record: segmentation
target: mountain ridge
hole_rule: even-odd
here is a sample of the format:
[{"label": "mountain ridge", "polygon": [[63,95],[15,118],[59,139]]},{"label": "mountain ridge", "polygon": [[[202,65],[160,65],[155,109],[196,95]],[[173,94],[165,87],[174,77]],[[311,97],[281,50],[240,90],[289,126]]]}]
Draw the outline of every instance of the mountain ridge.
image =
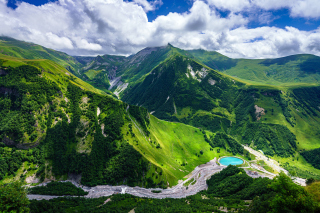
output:
[{"label": "mountain ridge", "polygon": [[[115,184],[122,177],[128,175],[121,172],[123,164],[117,164],[132,154],[136,156],[137,164],[141,166],[139,170],[143,171],[147,162],[152,163],[147,176],[139,176],[131,180],[132,184],[156,184],[163,186],[174,184],[199,163],[222,154],[249,157],[238,145],[244,144],[263,151],[267,155],[277,160],[289,170],[298,172],[300,177],[318,176],[320,172],[309,164],[300,153],[319,148],[319,108],[320,104],[319,87],[306,84],[267,85],[231,77],[224,72],[215,71],[194,56],[190,57],[190,52],[168,45],[160,48],[147,48],[135,56],[126,57],[116,56],[81,57],[77,60],[83,60],[78,75],[87,81],[82,81],[61,66],[48,60],[15,58],[10,56],[0,55],[2,62],[1,66],[18,73],[22,66],[36,66],[41,75],[32,77],[32,82],[40,76],[55,82],[61,89],[63,97],[46,98],[52,101],[42,105],[46,115],[41,117],[39,113],[35,115],[51,131],[51,135],[60,134],[64,135],[62,130],[67,129],[70,134],[65,136],[66,143],[56,142],[55,137],[48,136],[43,149],[49,154],[47,165],[53,168],[39,172],[39,177],[51,178],[49,174],[64,175],[68,172],[84,172],[83,181],[87,184],[103,184],[104,179]],[[121,99],[131,104],[127,113],[127,104],[116,100],[114,95],[105,97],[106,93],[112,95],[109,89]],[[13,86],[21,85],[26,77],[16,80],[12,77]],[[25,101],[34,96],[33,93],[22,93]],[[8,100],[13,101],[14,97],[2,97],[4,106]],[[160,178],[154,174],[160,171],[165,175]],[[165,157],[167,152],[180,157]],[[103,156],[107,156],[102,163],[96,161]],[[86,162],[90,165],[96,165],[91,168],[80,163]],[[33,132],[24,135],[28,141]],[[17,107],[14,111],[17,115],[22,112]],[[144,106],[147,110],[140,107],[135,108],[134,105]],[[175,125],[184,130],[180,133]],[[28,108],[33,104],[26,102]],[[5,112],[3,122],[7,121]],[[57,149],[55,143],[63,148]],[[100,174],[96,179],[94,173]],[[171,149],[172,144],[177,147]],[[105,147],[99,150],[98,146]],[[167,120],[162,122],[159,118]],[[5,79],[7,75],[0,77]],[[203,151],[200,147],[206,147]],[[139,129],[143,130],[143,135]]]}]

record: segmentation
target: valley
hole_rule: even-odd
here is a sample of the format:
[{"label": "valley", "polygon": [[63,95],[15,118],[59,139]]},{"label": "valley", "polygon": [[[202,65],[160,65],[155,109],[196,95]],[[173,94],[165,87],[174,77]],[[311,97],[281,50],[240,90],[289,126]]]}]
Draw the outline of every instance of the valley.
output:
[{"label": "valley", "polygon": [[[317,69],[319,58],[312,55],[299,55],[276,59],[232,59],[215,52],[200,50],[183,50],[170,45],[146,48],[131,56],[120,56],[106,55],[94,57],[72,56],[37,45],[0,36],[0,144],[0,186],[19,181],[31,187],[44,186],[51,181],[57,183],[71,182],[89,194],[83,197],[97,200],[117,196],[132,196],[147,199],[186,198],[204,193],[213,199],[220,196],[229,199],[252,200],[256,196],[271,192],[266,185],[283,178],[305,187],[308,180],[320,180],[319,158],[320,138],[320,75]],[[227,167],[220,164],[218,160],[226,156],[235,156],[244,160],[244,164],[236,167]],[[30,200],[48,200],[54,202],[65,197],[52,195],[29,195]],[[263,192],[258,195],[253,188],[263,184]],[[230,185],[242,185],[249,188],[239,189]],[[72,180],[71,176],[78,176],[78,181]],[[221,188],[220,192],[215,189],[214,184]]]},{"label": "valley", "polygon": [[[84,197],[91,198],[107,197],[116,194],[130,194],[139,197],[143,197],[160,199],[169,198],[184,198],[189,196],[194,195],[204,190],[207,190],[208,186],[206,181],[214,174],[219,172],[227,167],[220,164],[220,165],[217,164],[217,160],[216,158],[204,164],[200,165],[196,167],[193,171],[184,178],[186,180],[179,180],[178,184],[170,188],[165,189],[157,188],[152,188],[148,189],[139,187],[132,187],[123,185],[119,186],[102,186],[88,187],[79,185],[77,182],[73,181],[72,182],[75,186],[83,189],[85,191],[90,193]],[[254,173],[247,169],[246,172],[249,176],[253,178],[266,177],[272,179],[275,175],[265,170],[249,164],[249,167],[244,168],[251,168],[259,172]],[[28,197],[30,199],[41,200],[43,199],[48,200],[60,197],[59,196],[37,195],[29,194]],[[305,185],[305,180],[300,180],[296,183],[303,185]],[[46,185],[44,184],[40,184],[39,186]],[[241,168],[243,168],[241,164]]]}]

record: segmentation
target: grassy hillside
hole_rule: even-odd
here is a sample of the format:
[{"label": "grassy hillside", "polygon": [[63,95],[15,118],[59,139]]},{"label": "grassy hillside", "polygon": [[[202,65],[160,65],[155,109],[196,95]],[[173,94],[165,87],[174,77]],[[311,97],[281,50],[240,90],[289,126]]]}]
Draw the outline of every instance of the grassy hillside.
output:
[{"label": "grassy hillside", "polygon": [[[216,157],[232,155],[230,152],[226,152],[224,148],[219,148],[217,147],[213,149],[205,139],[203,132],[197,128],[186,125],[185,124],[162,121],[151,115],[150,118],[150,124],[148,130],[150,131],[150,135],[145,137],[144,135],[139,134],[139,130],[133,127],[133,133],[137,136],[134,138],[128,139],[129,143],[131,144],[151,162],[162,169],[163,174],[167,175],[167,180],[170,184],[175,184],[185,176],[192,172],[195,167],[211,160]],[[213,133],[207,132],[204,134],[211,134]]]},{"label": "grassy hillside", "polygon": [[126,57],[122,56],[120,56],[102,55],[104,56],[90,57],[82,57],[78,56],[74,58],[83,65],[79,72],[82,79],[95,86],[95,87],[107,92],[109,90],[110,86],[110,81],[114,79],[116,76],[116,71],[121,67],[123,63],[127,61]]},{"label": "grassy hillside", "polygon": [[178,54],[164,61],[141,80],[123,93],[122,100],[132,104],[146,107],[152,114],[161,119],[181,122],[206,129],[212,132],[220,132],[231,135],[240,143],[249,145],[254,148],[262,151],[267,155],[272,156],[278,160],[284,165],[291,165],[290,170],[298,170],[300,175],[307,171],[319,175],[320,171],[315,169],[305,161],[300,152],[304,150],[311,150],[320,147],[320,137],[318,133],[320,129],[319,120],[319,106],[318,87],[286,86],[264,86],[238,81],[198,63],[187,57]]},{"label": "grassy hillside", "polygon": [[48,59],[57,63],[70,71],[77,76],[78,72],[82,65],[72,57],[65,53],[53,50],[33,43],[21,41],[12,38],[6,37],[0,37],[0,54],[7,56],[10,56],[22,59]]},{"label": "grassy hillside", "polygon": [[274,59],[232,59],[215,52],[200,50],[192,50],[188,51],[193,58],[210,67],[240,79],[251,82],[267,85],[275,85],[282,86],[287,85],[289,86],[294,85],[298,85],[302,83],[307,83],[320,84],[320,57],[313,55],[304,54],[288,56],[286,57]]},{"label": "grassy hillside", "polygon": [[10,56],[0,55],[1,66],[5,68],[8,67],[14,67],[12,68],[18,67],[24,65],[30,65],[39,68],[46,77],[52,81],[56,82],[57,84],[61,85],[61,89],[64,90],[70,79],[72,83],[84,89],[101,94],[105,94],[104,92],[98,89],[97,89],[90,84],[85,82],[78,78],[69,71],[62,66],[50,60],[44,59],[22,59]]},{"label": "grassy hillside", "polygon": [[[132,56],[128,57],[111,72],[117,77],[121,77],[120,84],[116,83],[112,90],[126,82],[128,85],[122,89],[119,95],[123,101],[136,105],[145,107],[156,117],[170,121],[181,122],[206,129],[212,132],[221,132],[231,135],[239,142],[261,150],[266,154],[272,156],[288,168],[288,163],[294,165],[289,168],[298,171],[300,175],[307,171],[320,175],[319,171],[314,169],[299,153],[305,150],[312,150],[320,147],[319,141],[319,105],[316,90],[320,77],[317,67],[319,57],[311,55],[298,55],[275,59],[261,59],[257,60],[245,59],[232,59],[215,52],[200,50],[185,51],[168,45],[162,48],[147,48]],[[222,71],[222,73],[217,72],[209,68]],[[96,74],[92,70],[90,74]],[[309,102],[314,99],[314,103]]]}]

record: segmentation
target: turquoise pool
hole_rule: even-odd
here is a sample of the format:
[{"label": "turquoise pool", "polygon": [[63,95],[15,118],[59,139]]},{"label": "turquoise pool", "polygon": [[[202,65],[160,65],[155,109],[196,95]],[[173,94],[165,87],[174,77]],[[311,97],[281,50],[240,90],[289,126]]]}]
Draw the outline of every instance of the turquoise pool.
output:
[{"label": "turquoise pool", "polygon": [[227,166],[230,165],[238,165],[243,164],[243,160],[240,159],[235,157],[225,157],[219,160],[220,164]]}]

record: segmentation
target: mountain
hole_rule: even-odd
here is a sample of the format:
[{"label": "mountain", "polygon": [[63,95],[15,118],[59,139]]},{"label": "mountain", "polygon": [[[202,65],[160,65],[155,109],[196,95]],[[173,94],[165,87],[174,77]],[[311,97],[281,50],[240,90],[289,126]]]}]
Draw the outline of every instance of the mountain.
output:
[{"label": "mountain", "polygon": [[[298,55],[275,59],[231,59],[219,53],[200,50],[181,50],[169,44],[164,47],[143,49],[135,55],[124,58],[122,62],[110,69],[105,69],[106,74],[113,73],[110,88],[122,101],[147,108],[150,113],[158,118],[170,121],[183,123],[208,130],[215,133],[220,132],[226,135],[231,135],[236,141],[263,151],[264,153],[277,159],[288,169],[298,171],[299,175],[305,176],[307,170],[319,176],[320,172],[310,165],[314,162],[306,159],[302,156],[304,152],[319,148],[319,116],[318,73],[315,67],[319,61],[319,57],[311,55]],[[289,165],[293,160],[298,161],[293,165]],[[110,58],[106,54],[103,58]],[[295,71],[288,72],[289,68]]]},{"label": "mountain", "polygon": [[[123,91],[127,89],[128,86],[133,84],[138,81],[139,81],[154,68],[163,61],[175,54],[184,51],[174,47],[170,44],[162,47],[149,47],[144,49],[133,55],[127,57],[107,55],[99,56],[95,58],[83,57],[75,57],[79,62],[83,63],[84,67],[80,71],[82,75],[82,79],[87,80],[96,86],[103,90],[107,89],[113,91],[116,95],[120,97]],[[103,80],[107,75],[109,82]]]},{"label": "mountain", "polygon": [[[162,47],[146,48],[134,55],[126,57],[120,56],[75,57],[76,63],[81,64],[77,77],[57,63],[47,59],[26,59],[0,54],[1,65],[1,126],[0,133],[4,143],[1,153],[7,153],[5,168],[10,168],[9,173],[2,173],[3,183],[11,181],[21,175],[25,178],[35,175],[43,180],[56,179],[65,179],[68,174],[82,174],[81,182],[86,185],[107,184],[118,184],[138,185],[146,187],[158,186],[163,187],[174,185],[197,166],[219,156],[228,155],[237,155],[247,160],[253,157],[240,145],[247,145],[275,159],[285,168],[301,177],[320,177],[320,170],[313,166],[317,163],[317,159],[312,159],[320,145],[319,139],[320,87],[315,84],[292,83],[272,85],[236,78],[216,70],[222,69],[230,70],[241,63],[214,52],[209,54],[215,61],[206,64],[200,61],[201,54],[206,55],[207,51],[185,51],[169,45]],[[38,151],[26,151],[7,147],[8,145]],[[8,156],[21,156],[17,164]],[[269,66],[282,66],[280,62],[273,63]],[[271,167],[264,166],[268,171],[273,172]],[[286,65],[291,62],[282,63]]]},{"label": "mountain", "polygon": [[82,78],[96,87],[104,91],[106,91],[112,88],[110,82],[110,81],[114,82],[116,72],[122,64],[126,62],[127,58],[123,56],[119,56],[103,55],[105,56],[89,57],[84,57],[76,56],[75,59],[82,64],[82,67],[80,71]]},{"label": "mountain", "polygon": [[0,135],[1,139],[0,148],[0,184],[8,183],[18,179],[30,182],[36,181],[63,180],[70,175],[81,176],[81,183],[86,185],[109,184],[116,185],[127,184],[132,186],[137,185],[147,187],[165,187],[174,185],[181,179],[192,171],[195,167],[221,155],[231,155],[227,148],[232,149],[234,153],[240,156],[245,154],[243,148],[235,151],[233,147],[241,147],[240,144],[224,144],[225,148],[212,147],[207,138],[216,135],[208,131],[201,131],[194,127],[179,123],[172,123],[160,120],[148,113],[146,109],[126,104],[83,81],[55,62],[45,59],[22,59],[9,56],[0,56]]},{"label": "mountain", "polygon": [[0,56],[10,56],[15,57],[21,59],[48,59],[64,67],[74,74],[77,75],[78,70],[81,66],[81,64],[71,56],[70,56],[65,53],[53,50],[33,43],[21,41],[8,37],[0,36]]},{"label": "mountain", "polygon": [[302,54],[273,59],[232,59],[214,51],[196,50],[189,50],[188,53],[196,60],[204,64],[213,69],[215,69],[231,76],[247,81],[254,84],[277,85],[287,85],[316,84],[320,84],[320,57],[314,55]]},{"label": "mountain", "polygon": [[[307,171],[320,175],[319,170],[312,168],[301,155],[304,151],[319,148],[319,126],[320,87],[314,86],[293,85],[273,86],[261,85],[239,80],[216,71],[183,54],[177,53],[162,62],[139,80],[135,82],[122,93],[121,99],[126,102],[146,108],[156,117],[170,121],[180,122],[205,129],[214,132],[219,132],[226,135],[230,135],[239,142],[263,151],[266,155],[271,156],[283,163],[287,168],[296,170],[302,176]],[[295,161],[294,165],[286,163]]]}]

